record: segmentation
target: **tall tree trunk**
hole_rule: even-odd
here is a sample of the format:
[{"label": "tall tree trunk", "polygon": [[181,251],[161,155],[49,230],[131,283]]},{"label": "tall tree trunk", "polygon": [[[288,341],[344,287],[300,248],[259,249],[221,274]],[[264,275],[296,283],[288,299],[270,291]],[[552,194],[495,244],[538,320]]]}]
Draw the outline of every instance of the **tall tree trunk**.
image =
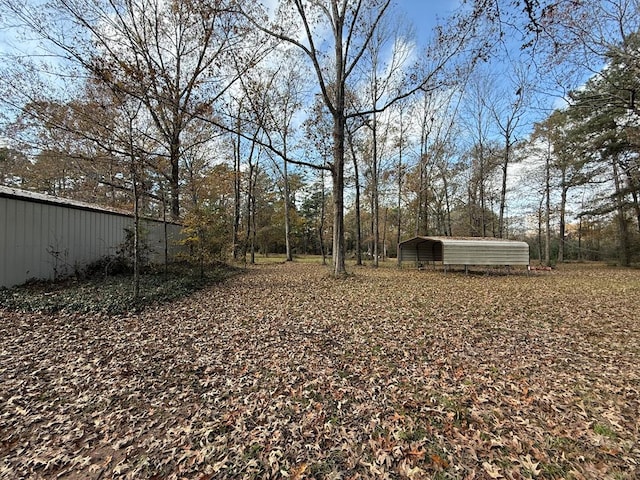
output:
[{"label": "tall tree trunk", "polygon": [[448,182],[446,177],[446,173],[443,172],[442,177],[443,181],[443,185],[445,196],[446,215],[445,226],[445,236],[452,236],[452,229],[451,224],[452,226],[451,215],[451,203],[450,194],[448,188]]},{"label": "tall tree trunk", "polygon": [[251,239],[251,264],[255,264],[256,241],[257,235],[257,230],[256,207],[255,182],[252,187],[251,204],[251,221],[252,225],[251,232],[252,232]]},{"label": "tall tree trunk", "polygon": [[433,125],[432,111],[428,106],[429,96],[424,96],[423,114],[421,118],[419,160],[418,164],[419,172],[418,199],[418,204],[415,233],[416,236],[429,234],[428,227],[428,187],[429,179],[427,174],[428,164],[428,145],[429,139]]},{"label": "tall tree trunk", "polygon": [[133,214],[134,218],[133,245],[133,297],[136,302],[139,298],[140,294],[140,207],[139,203],[140,195],[138,179],[138,167],[136,159],[136,155],[134,149],[134,139],[133,135],[134,123],[134,117],[129,117],[128,134],[130,165],[130,170],[132,182],[132,189],[134,204]]},{"label": "tall tree trunk", "polygon": [[377,116],[374,111],[371,129],[372,129],[372,211],[372,225],[373,247],[373,266],[378,268],[379,262],[379,245],[380,241],[379,234],[379,206],[378,183],[378,163],[377,140]]},{"label": "tall tree trunk", "polygon": [[430,195],[431,189],[430,185],[431,181],[427,155],[425,153],[424,162],[422,165],[424,177],[423,192],[422,201],[423,199],[422,212],[422,223],[421,227],[422,235],[429,235],[431,232],[431,221],[429,209],[431,201]]},{"label": "tall tree trunk", "polygon": [[502,180],[500,196],[499,214],[498,237],[500,238],[504,238],[504,218],[506,203],[507,181],[507,172],[511,147],[510,142],[510,138],[507,136],[505,143],[505,150],[503,162],[502,167]]},{"label": "tall tree trunk", "polygon": [[403,169],[403,116],[401,111],[399,120],[400,126],[400,132],[398,158],[397,170],[398,182],[397,213],[397,222],[396,249],[397,265],[400,266],[401,262],[399,251],[399,245],[401,241],[402,213],[401,211],[402,201]]},{"label": "tall tree trunk", "polygon": [[370,258],[373,259],[374,251],[374,214],[373,216],[374,208],[374,197],[372,189],[369,189],[368,201],[369,203],[369,221],[368,242],[367,253]]},{"label": "tall tree trunk", "polygon": [[564,262],[565,251],[566,223],[566,208],[568,188],[566,181],[566,170],[563,168],[561,176],[561,196],[559,217],[559,245],[557,261],[560,263]]},{"label": "tall tree trunk", "polygon": [[467,193],[468,227],[470,236],[474,236],[476,230],[475,227],[475,218],[474,209],[476,208],[475,201],[472,190],[471,182],[470,180],[467,189]]},{"label": "tall tree trunk", "polygon": [[247,194],[246,203],[246,223],[245,236],[243,248],[243,255],[244,263],[247,264],[247,253],[250,253],[249,248],[250,250],[251,228],[252,224],[251,220],[252,216],[252,201],[251,201],[253,193],[253,172],[254,168],[253,164],[249,161],[248,182]]},{"label": "tall tree trunk", "polygon": [[167,219],[166,212],[167,214],[166,196],[164,187],[162,187],[161,194],[163,214],[163,228],[164,250],[164,274],[166,275],[168,272],[168,228]]},{"label": "tall tree trunk", "polygon": [[[546,229],[545,236],[545,266],[551,266],[550,253],[551,235],[550,222],[550,170],[551,166],[550,165],[551,159],[549,150],[546,160],[545,167],[545,201],[546,205],[545,210],[545,225]],[[550,150],[550,144],[549,147]]]},{"label": "tall tree trunk", "polygon": [[287,154],[287,136],[286,133],[283,137],[283,169],[284,191],[284,212],[285,234],[286,259],[287,263],[293,261],[290,239],[290,206],[289,208],[290,196],[289,187]]},{"label": "tall tree trunk", "polygon": [[342,37],[344,26],[344,18],[338,14],[338,3],[332,3],[333,17],[336,22],[334,26],[335,44],[335,55],[334,60],[336,81],[332,114],[333,122],[333,164],[331,169],[333,192],[333,244],[332,248],[333,268],[333,276],[338,277],[346,275],[346,262],[344,222],[344,170],[346,122],[345,111],[346,107],[345,100],[345,95],[347,76],[345,69],[345,62]]},{"label": "tall tree trunk", "polygon": [[[134,283],[134,290],[133,292],[134,300],[138,300],[140,293],[140,229],[139,222],[140,224],[139,207],[139,193],[136,167],[132,165],[133,173],[133,183],[134,205],[134,242],[133,247],[134,253],[133,267]],[[132,157],[132,164],[136,162]]]},{"label": "tall tree trunk", "polygon": [[344,220],[343,213],[344,203],[343,199],[344,185],[344,166],[342,161],[336,161],[332,170],[333,202],[334,211],[333,214],[333,243],[332,247],[333,265],[333,273],[335,277],[343,276],[346,272],[344,233]]},{"label": "tall tree trunk", "polygon": [[424,171],[423,165],[422,154],[421,154],[418,166],[419,170],[419,181],[418,188],[417,207],[415,223],[415,236],[418,236],[422,234],[421,225],[422,227],[423,210],[423,198],[425,186]]},{"label": "tall tree trunk", "polygon": [[582,251],[582,246],[583,226],[583,220],[581,216],[579,220],[578,233],[578,259],[580,262],[583,258]]},{"label": "tall tree trunk", "polygon": [[385,207],[384,214],[384,215],[381,244],[382,248],[382,261],[386,261],[387,257],[386,236],[387,230],[388,208],[389,207]]},{"label": "tall tree trunk", "polygon": [[480,214],[481,229],[480,229],[482,238],[487,236],[486,229],[486,201],[485,196],[484,173],[484,153],[481,147],[480,160],[480,190],[479,194],[480,196],[480,205],[481,209]]},{"label": "tall tree trunk", "polygon": [[199,271],[200,278],[204,278],[205,272],[205,245],[207,241],[203,223],[202,214],[200,211],[197,205],[195,213],[198,219],[198,224],[197,229],[199,241],[198,244],[198,249]]},{"label": "tall tree trunk", "polygon": [[241,151],[240,120],[238,120],[236,141],[234,143],[234,216],[232,246],[233,250],[232,254],[235,261],[238,257],[239,237],[241,217],[241,182],[240,159]]},{"label": "tall tree trunk", "polygon": [[361,266],[362,264],[362,240],[361,219],[360,190],[360,184],[359,171],[352,132],[348,130],[348,140],[352,158],[354,168],[355,186],[355,202],[356,236],[355,234],[356,265]]},{"label": "tall tree trunk", "polygon": [[324,244],[324,234],[325,212],[325,205],[326,201],[325,197],[324,174],[324,170],[320,170],[321,178],[321,203],[320,222],[318,227],[318,231],[320,250],[322,258],[322,264],[326,266],[326,252]]},{"label": "tall tree trunk", "polygon": [[624,202],[624,193],[622,190],[622,183],[619,174],[620,174],[617,159],[614,157],[612,161],[615,190],[615,200],[617,213],[619,237],[619,261],[622,266],[630,266],[630,253],[628,227]]},{"label": "tall tree trunk", "polygon": [[537,217],[538,223],[537,235],[538,237],[538,259],[540,263],[542,263],[543,255],[542,247],[543,243],[542,233],[543,217],[543,207],[542,207],[544,200],[544,196],[542,196],[540,200]]},{"label": "tall tree trunk", "polygon": [[[133,244],[133,296],[135,301],[139,300],[140,292],[140,223],[139,202],[140,194],[138,180],[138,175],[135,155],[133,151],[133,143],[131,143],[130,160],[131,158],[131,167],[132,185],[134,205],[133,213],[134,219]],[[131,136],[129,141],[133,142],[133,138]]]},{"label": "tall tree trunk", "polygon": [[170,185],[171,195],[171,215],[173,220],[175,221],[179,220],[180,212],[180,204],[179,195],[180,191],[179,184],[180,180],[179,173],[180,149],[180,138],[176,135],[171,142],[169,155],[171,167]]}]

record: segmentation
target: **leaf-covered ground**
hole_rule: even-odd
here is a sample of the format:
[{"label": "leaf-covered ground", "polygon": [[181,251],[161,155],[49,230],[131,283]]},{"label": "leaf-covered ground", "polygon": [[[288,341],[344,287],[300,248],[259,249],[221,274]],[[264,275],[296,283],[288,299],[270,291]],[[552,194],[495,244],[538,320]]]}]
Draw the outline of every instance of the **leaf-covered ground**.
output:
[{"label": "leaf-covered ground", "polygon": [[469,275],[393,268],[357,269],[352,277],[335,281],[317,264],[264,265],[174,303],[148,308],[142,313],[113,317],[97,314],[19,314],[0,309],[0,478],[137,479],[302,478],[333,479],[384,478],[513,478],[635,479],[640,477],[640,271],[585,267],[525,275]]}]

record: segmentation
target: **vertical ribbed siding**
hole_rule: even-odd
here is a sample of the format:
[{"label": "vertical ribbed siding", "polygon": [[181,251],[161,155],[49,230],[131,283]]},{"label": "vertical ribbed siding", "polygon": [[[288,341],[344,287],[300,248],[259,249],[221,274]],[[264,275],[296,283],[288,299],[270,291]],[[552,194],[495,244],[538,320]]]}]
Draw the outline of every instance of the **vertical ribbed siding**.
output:
[{"label": "vertical ribbed siding", "polygon": [[464,244],[444,244],[444,248],[443,263],[449,265],[529,265],[529,254],[528,245],[517,242],[510,243],[502,242],[479,242],[474,245]]},{"label": "vertical ribbed siding", "polygon": [[[104,256],[115,254],[126,238],[125,228],[133,228],[133,217],[106,211],[92,210],[8,196],[0,196],[0,288],[23,283],[30,279],[53,279],[55,275],[69,274]],[[151,261],[164,262],[164,224],[158,221],[144,220],[143,227],[147,234],[146,240],[151,248]],[[183,249],[176,244],[181,235],[181,226],[168,223],[168,236],[169,256],[174,256]]]},{"label": "vertical ribbed siding", "polygon": [[[15,248],[17,243],[16,238],[16,230],[13,226],[16,222],[16,212],[17,204],[12,202],[0,202],[0,219],[2,232],[0,236],[0,246],[1,252],[8,252]],[[0,264],[0,273],[3,279],[13,271],[17,269],[14,263],[16,260],[16,255],[9,255],[5,253]]]}]

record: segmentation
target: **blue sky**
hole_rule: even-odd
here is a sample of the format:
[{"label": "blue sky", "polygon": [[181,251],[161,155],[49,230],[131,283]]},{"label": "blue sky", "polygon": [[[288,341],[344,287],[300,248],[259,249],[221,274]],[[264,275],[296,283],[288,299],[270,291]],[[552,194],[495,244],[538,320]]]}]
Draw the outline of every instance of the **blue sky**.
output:
[{"label": "blue sky", "polygon": [[459,0],[397,0],[397,8],[400,10],[406,11],[414,21],[417,27],[420,21],[431,21],[436,15],[445,16],[449,14],[459,6]]},{"label": "blue sky", "polygon": [[441,20],[449,16],[459,5],[459,0],[397,0],[397,9],[406,13],[408,17],[413,23],[415,27],[417,36],[422,39],[427,37],[429,32],[435,25],[438,18]]}]

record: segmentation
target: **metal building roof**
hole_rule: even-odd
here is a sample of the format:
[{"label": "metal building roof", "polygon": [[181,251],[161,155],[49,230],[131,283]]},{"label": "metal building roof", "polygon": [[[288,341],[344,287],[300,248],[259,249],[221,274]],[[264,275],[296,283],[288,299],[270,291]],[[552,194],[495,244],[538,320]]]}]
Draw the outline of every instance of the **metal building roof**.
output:
[{"label": "metal building roof", "polygon": [[[32,203],[38,203],[94,212],[114,214],[129,217],[133,217],[133,212],[131,211],[87,202],[30,191],[17,188],[0,185],[0,197],[16,199]],[[180,223],[172,220],[166,220],[140,215],[142,219],[160,222],[182,226]]]},{"label": "metal building roof", "polygon": [[50,195],[21,189],[13,187],[9,187],[0,185],[0,197],[14,198],[34,203],[42,203],[51,205],[55,205],[84,210],[91,211],[112,213],[127,216],[131,216],[131,212],[119,209],[99,205],[67,198],[54,196]]}]

